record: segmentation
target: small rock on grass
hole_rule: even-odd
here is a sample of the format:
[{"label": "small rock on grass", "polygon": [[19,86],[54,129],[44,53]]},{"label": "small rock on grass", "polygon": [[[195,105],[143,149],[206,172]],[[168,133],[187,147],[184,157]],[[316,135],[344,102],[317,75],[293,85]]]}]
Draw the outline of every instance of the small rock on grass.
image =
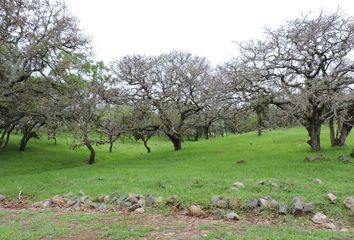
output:
[{"label": "small rock on grass", "polygon": [[330,229],[334,229],[337,227],[332,223],[325,223],[325,228]]},{"label": "small rock on grass", "polygon": [[134,213],[140,214],[143,214],[145,212],[144,208],[141,207],[136,209],[135,208]]},{"label": "small rock on grass", "polygon": [[167,199],[167,203],[169,204],[173,204],[177,202],[177,196],[173,195],[171,196]]},{"label": "small rock on grass", "polygon": [[51,207],[52,203],[51,200],[46,200],[42,203],[42,207],[44,208],[48,208]]},{"label": "small rock on grass", "polygon": [[283,203],[281,203],[279,204],[278,213],[281,214],[287,214],[287,205]]},{"label": "small rock on grass", "polygon": [[296,215],[297,214],[298,214],[302,213],[303,209],[303,199],[299,197],[295,197],[293,200],[292,211],[292,213]]},{"label": "small rock on grass", "polygon": [[258,201],[258,206],[262,208],[265,207],[267,207],[269,205],[268,200],[264,198],[260,198]]},{"label": "small rock on grass", "polygon": [[314,212],[315,208],[315,207],[314,203],[307,203],[303,205],[303,211],[308,213],[313,212]]},{"label": "small rock on grass", "polygon": [[258,201],[254,199],[250,199],[252,200],[249,200],[247,206],[250,208],[254,208],[258,206]]},{"label": "small rock on grass", "polygon": [[320,224],[325,224],[327,220],[327,216],[319,212],[318,212],[312,217],[312,221],[315,223]]},{"label": "small rock on grass", "polygon": [[233,187],[238,188],[243,188],[246,186],[241,182],[237,181],[233,183]]},{"label": "small rock on grass", "polygon": [[328,193],[327,195],[327,199],[331,202],[329,203],[336,203],[337,197],[332,193]]},{"label": "small rock on grass", "polygon": [[4,195],[0,195],[0,202],[6,200],[6,197]]},{"label": "small rock on grass", "polygon": [[323,183],[322,180],[318,179],[320,178],[317,178],[313,179],[313,181],[314,184],[319,184],[319,185]]},{"label": "small rock on grass", "polygon": [[352,196],[345,198],[345,200],[343,202],[346,208],[351,209],[353,209],[354,207],[354,196]]},{"label": "small rock on grass", "polygon": [[239,215],[234,212],[230,212],[226,215],[226,219],[229,220],[237,220],[235,221],[239,220],[240,220],[240,219]]},{"label": "small rock on grass", "polygon": [[191,205],[188,210],[188,211],[191,216],[199,217],[203,215],[203,212],[200,206],[196,205]]},{"label": "small rock on grass", "polygon": [[277,201],[273,199],[274,200],[271,200],[269,204],[269,208],[274,209],[278,206],[278,202]]}]

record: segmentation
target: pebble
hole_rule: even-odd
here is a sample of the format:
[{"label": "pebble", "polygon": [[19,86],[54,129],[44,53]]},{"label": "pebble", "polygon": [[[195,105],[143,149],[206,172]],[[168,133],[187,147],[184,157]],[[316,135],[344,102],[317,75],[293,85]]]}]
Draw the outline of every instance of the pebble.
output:
[{"label": "pebble", "polygon": [[351,209],[353,209],[354,207],[354,196],[352,196],[345,198],[345,200],[343,202],[346,208]]},{"label": "pebble", "polygon": [[315,223],[320,224],[325,224],[327,220],[327,216],[319,212],[318,212],[312,217],[312,221]]},{"label": "pebble", "polygon": [[189,214],[192,216],[198,217],[202,215],[203,212],[200,206],[196,205],[191,205],[188,210]]},{"label": "pebble", "polygon": [[226,216],[227,219],[230,220],[240,220],[240,219],[239,215],[234,212],[229,212]]},{"label": "pebble", "polygon": [[233,187],[239,188],[243,188],[246,186],[241,182],[237,181],[233,183]]},{"label": "pebble", "polygon": [[327,199],[332,203],[336,203],[337,197],[332,193],[328,193],[327,195]]},{"label": "pebble", "polygon": [[316,184],[317,184],[319,185],[323,183],[322,180],[318,179],[320,178],[315,178],[314,180],[313,178],[313,183]]},{"label": "pebble", "polygon": [[4,195],[0,195],[0,202],[6,200],[6,197]]}]

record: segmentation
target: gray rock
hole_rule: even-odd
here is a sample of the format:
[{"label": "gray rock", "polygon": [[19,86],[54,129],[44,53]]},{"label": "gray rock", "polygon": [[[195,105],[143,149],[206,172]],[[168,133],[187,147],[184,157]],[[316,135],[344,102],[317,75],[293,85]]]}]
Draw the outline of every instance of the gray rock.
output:
[{"label": "gray rock", "polygon": [[177,196],[173,195],[171,196],[167,199],[167,203],[170,204],[175,204],[177,201]]},{"label": "gray rock", "polygon": [[105,204],[101,204],[98,206],[98,210],[103,211],[105,211],[107,209],[107,205]]},{"label": "gray rock", "polygon": [[226,215],[226,219],[229,220],[237,220],[235,221],[239,220],[240,220],[240,219],[239,215],[234,212],[230,212]]},{"label": "gray rock", "polygon": [[277,201],[273,199],[274,200],[271,200],[269,204],[269,208],[274,209],[278,206],[278,202]]},{"label": "gray rock", "polygon": [[318,155],[320,156],[309,156],[304,159],[304,161],[312,162],[317,161],[323,160],[326,158],[322,155]]},{"label": "gray rock", "polygon": [[345,163],[349,163],[350,161],[350,160],[347,156],[343,155],[340,155],[337,159],[337,160],[342,162]]},{"label": "gray rock", "polygon": [[276,188],[280,187],[279,186],[277,183],[273,182],[271,184],[272,187]]},{"label": "gray rock", "polygon": [[235,182],[234,182],[232,186],[236,188],[243,188],[246,186],[241,182],[237,181]]},{"label": "gray rock", "polygon": [[191,205],[188,210],[189,214],[189,215],[193,216],[198,217],[202,216],[203,212],[200,206],[196,205]]},{"label": "gray rock", "polygon": [[0,195],[0,202],[6,200],[6,197],[4,195]]},{"label": "gray rock", "polygon": [[297,214],[301,214],[303,210],[303,200],[299,197],[295,197],[293,200],[292,209],[292,213],[296,215]]},{"label": "gray rock", "polygon": [[219,208],[227,208],[228,207],[228,203],[227,199],[222,199],[220,200],[216,203],[216,206]]},{"label": "gray rock", "polygon": [[345,198],[345,200],[343,202],[346,208],[350,209],[354,209],[354,196],[352,196]]},{"label": "gray rock", "polygon": [[320,224],[325,224],[327,220],[327,216],[319,212],[317,213],[312,217],[312,221],[315,223]]},{"label": "gray rock", "polygon": [[281,203],[279,204],[278,213],[281,214],[287,214],[288,209],[287,211],[287,205],[283,203]]},{"label": "gray rock", "polygon": [[331,203],[336,203],[337,198],[333,193],[329,193],[325,196],[327,196],[327,198],[330,202]]},{"label": "gray rock", "polygon": [[322,180],[318,179],[320,178],[317,178],[313,179],[313,181],[314,184],[319,184],[319,185],[323,183]]},{"label": "gray rock", "polygon": [[262,208],[267,207],[269,204],[268,200],[264,198],[260,198],[258,201],[258,206]]},{"label": "gray rock", "polygon": [[50,200],[45,200],[44,202],[43,200],[42,207],[44,208],[48,208],[52,206],[52,201]]},{"label": "gray rock", "polygon": [[155,204],[155,202],[156,202],[154,197],[152,195],[148,194],[146,198],[146,204],[147,206],[151,206]]},{"label": "gray rock", "polygon": [[97,197],[97,201],[102,203],[103,201],[104,203],[104,198],[106,197],[102,195]]},{"label": "gray rock", "polygon": [[141,208],[141,206],[139,204],[135,204],[130,207],[128,209],[129,212],[132,212],[139,208]]},{"label": "gray rock", "polygon": [[330,229],[336,229],[336,226],[332,223],[325,223],[325,228]]},{"label": "gray rock", "polygon": [[258,185],[264,185],[268,182],[265,180],[260,180],[255,183]]},{"label": "gray rock", "polygon": [[258,201],[254,199],[252,199],[248,201],[247,206],[250,208],[254,208],[258,206]]},{"label": "gray rock", "polygon": [[307,203],[303,205],[303,211],[307,213],[311,213],[314,212],[315,208],[315,204],[313,203]]},{"label": "gray rock", "polygon": [[136,209],[135,208],[134,213],[139,214],[143,214],[145,211],[146,210],[142,207]]},{"label": "gray rock", "polygon": [[213,205],[216,205],[219,200],[221,200],[221,197],[217,195],[215,195],[211,197],[211,201]]}]

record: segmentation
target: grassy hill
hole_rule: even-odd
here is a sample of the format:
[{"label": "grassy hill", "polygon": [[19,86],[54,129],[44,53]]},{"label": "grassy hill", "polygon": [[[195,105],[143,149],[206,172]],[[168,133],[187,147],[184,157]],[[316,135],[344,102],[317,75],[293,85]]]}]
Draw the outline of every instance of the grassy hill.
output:
[{"label": "grassy hill", "polygon": [[[15,198],[20,190],[32,201],[42,200],[57,194],[82,191],[92,197],[117,191],[125,194],[131,192],[167,197],[176,194],[187,206],[191,204],[200,204],[207,207],[211,205],[210,198],[214,195],[220,195],[236,197],[243,201],[254,198],[269,196],[277,200],[290,204],[294,196],[302,196],[306,202],[315,202],[317,211],[322,211],[332,218],[345,222],[350,222],[350,213],[342,204],[344,198],[354,194],[354,163],[345,164],[336,159],[341,155],[349,155],[354,144],[353,133],[349,138],[346,146],[338,148],[330,147],[328,133],[325,128],[322,137],[322,152],[326,160],[311,162],[304,162],[305,157],[319,154],[311,151],[306,143],[307,136],[304,128],[270,131],[259,137],[254,133],[235,135],[194,142],[184,142],[182,151],[174,152],[170,142],[158,138],[151,140],[152,154],[147,154],[141,142],[116,142],[113,153],[108,153],[108,146],[97,146],[97,163],[91,166],[83,162],[88,156],[86,149],[70,150],[68,146],[68,139],[60,138],[57,145],[44,139],[31,141],[26,152],[18,152],[17,145],[20,136],[13,136],[7,150],[0,153],[0,194]],[[325,197],[327,192],[333,192],[338,198],[338,205],[329,204]],[[255,183],[260,180],[267,180],[277,183],[279,187],[268,185],[261,186]],[[242,181],[246,186],[238,190],[230,189],[234,181]],[[315,178],[320,178],[324,184],[316,185],[311,182]],[[236,164],[240,160],[245,160],[244,164]]]}]

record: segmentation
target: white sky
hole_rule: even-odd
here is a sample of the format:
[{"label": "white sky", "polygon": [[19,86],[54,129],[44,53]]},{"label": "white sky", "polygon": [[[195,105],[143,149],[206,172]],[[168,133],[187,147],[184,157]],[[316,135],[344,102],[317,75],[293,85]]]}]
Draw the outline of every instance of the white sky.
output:
[{"label": "white sky", "polygon": [[107,63],[113,59],[117,59],[125,55],[138,53],[143,54],[158,54],[172,50],[187,51],[197,55],[208,57],[213,64],[222,63],[237,55],[237,45],[232,41],[241,41],[262,37],[264,26],[276,27],[286,21],[313,10],[323,9],[328,12],[336,11],[338,7],[348,15],[354,16],[354,0],[238,0],[101,0],[65,0],[72,14],[80,19],[80,24],[85,33],[92,37],[96,60],[102,60]]}]

